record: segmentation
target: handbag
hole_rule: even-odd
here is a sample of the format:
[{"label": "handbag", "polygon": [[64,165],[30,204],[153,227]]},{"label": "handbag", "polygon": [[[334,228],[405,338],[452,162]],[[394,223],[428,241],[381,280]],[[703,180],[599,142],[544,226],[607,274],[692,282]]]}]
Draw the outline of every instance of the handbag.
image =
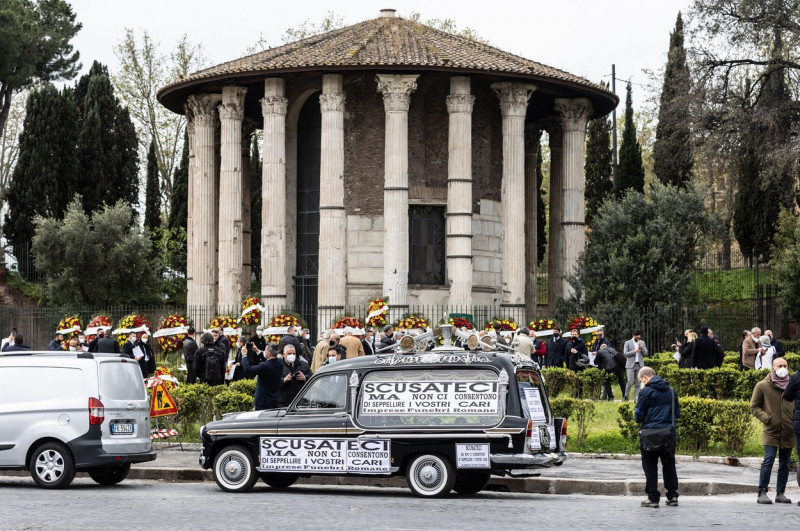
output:
[{"label": "handbag", "polygon": [[672,393],[671,398],[671,425],[667,428],[644,428],[639,430],[640,443],[640,447],[643,451],[656,452],[662,452],[666,450],[671,450],[675,442],[675,421],[674,410],[675,392],[671,389]]}]

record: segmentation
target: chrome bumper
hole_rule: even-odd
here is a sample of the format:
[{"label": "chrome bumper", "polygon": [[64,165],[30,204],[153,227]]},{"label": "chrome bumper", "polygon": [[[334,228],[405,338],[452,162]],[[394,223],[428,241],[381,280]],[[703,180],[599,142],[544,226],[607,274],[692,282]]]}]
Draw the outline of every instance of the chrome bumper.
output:
[{"label": "chrome bumper", "polygon": [[542,468],[560,465],[569,458],[564,452],[550,452],[552,453],[532,454],[491,454],[490,458],[493,468]]}]

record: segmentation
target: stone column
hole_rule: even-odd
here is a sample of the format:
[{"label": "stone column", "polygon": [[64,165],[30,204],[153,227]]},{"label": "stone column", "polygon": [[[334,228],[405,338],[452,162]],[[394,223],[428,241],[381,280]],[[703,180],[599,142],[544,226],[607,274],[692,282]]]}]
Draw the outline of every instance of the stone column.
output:
[{"label": "stone column", "polygon": [[240,306],[243,280],[242,275],[243,253],[243,207],[242,166],[242,125],[244,114],[244,100],[247,89],[243,87],[225,86],[222,93],[222,103],[219,108],[221,127],[221,147],[219,213],[219,286],[218,303],[222,310],[229,313]]},{"label": "stone column", "polygon": [[449,302],[452,311],[464,311],[472,305],[472,280],[473,276],[472,247],[472,138],[471,134],[472,114],[475,97],[471,95],[470,78],[458,76],[450,78],[450,93],[446,100],[449,117],[448,142],[448,162],[447,237],[446,245],[447,255],[447,271],[450,283]]},{"label": "stone column", "polygon": [[493,89],[499,97],[502,115],[503,147],[503,165],[501,189],[502,255],[502,307],[524,307],[526,274],[525,269],[525,175],[524,124],[528,101],[536,86],[531,84],[511,82],[492,83]]},{"label": "stone column", "polygon": [[193,247],[193,211],[194,195],[197,188],[196,179],[194,143],[195,142],[194,121],[194,117],[187,102],[184,106],[187,123],[187,136],[189,156],[188,166],[187,199],[186,247],[187,251],[187,259],[186,264],[187,272],[186,276],[187,282],[187,302],[196,298],[193,274],[193,260],[188,256]]},{"label": "stone column", "polygon": [[409,232],[408,205],[408,114],[411,93],[417,89],[416,80],[419,75],[405,75],[379,74],[377,77],[378,89],[383,95],[385,110],[384,242],[384,295],[389,297],[389,304],[392,309],[391,321],[404,312],[408,306]]},{"label": "stone column", "polygon": [[288,100],[284,96],[285,81],[281,78],[267,78],[265,82],[265,96],[261,101],[264,124],[263,129],[262,172],[262,223],[261,246],[262,268],[262,304],[269,307],[282,307],[286,305],[288,285],[287,278],[287,251],[285,206],[287,201],[286,186],[286,118]]},{"label": "stone column", "polygon": [[548,134],[551,159],[550,168],[550,183],[548,233],[548,304],[551,310],[555,309],[558,296],[564,296],[562,279],[563,263],[562,247],[563,193],[563,149],[561,122],[560,117],[556,117],[548,122]]},{"label": "stone column", "polygon": [[539,124],[528,124],[525,129],[525,196],[526,208],[525,213],[526,277],[526,305],[530,308],[529,315],[533,316],[536,312],[538,289],[537,283],[538,251],[539,246],[537,225],[538,215],[538,183],[536,174],[538,150],[542,132]]},{"label": "stone column", "polygon": [[217,199],[215,195],[215,142],[217,115],[216,108],[220,100],[220,95],[189,95],[187,103],[193,116],[194,130],[194,139],[195,173],[192,195],[192,245],[187,258],[192,261],[193,290],[187,294],[187,304],[190,312],[202,312],[201,308],[212,308],[216,306],[217,263],[216,259],[217,237],[217,218],[209,213],[214,213]]},{"label": "stone column", "polygon": [[[562,206],[563,262],[562,277],[574,273],[585,244],[585,207],[584,192],[585,172],[584,168],[585,158],[585,138],[587,124],[592,112],[591,102],[586,98],[572,99],[555,98],[555,108],[561,117],[563,136],[563,187]],[[573,292],[571,285],[563,278],[562,283],[562,293],[566,296]]]},{"label": "stone column", "polygon": [[250,163],[251,149],[251,136],[255,128],[252,122],[246,119],[242,125],[242,139],[241,146],[242,168],[242,225],[243,229],[242,248],[242,291],[240,295],[240,301],[250,296],[251,290],[252,264],[252,233],[251,218],[252,208]]},{"label": "stone column", "polygon": [[346,224],[344,202],[344,118],[345,96],[342,87],[342,76],[338,74],[324,74],[322,80],[322,92],[320,96],[321,118],[320,187],[320,208],[318,298],[318,328],[323,329],[328,327],[330,315],[339,315],[343,312],[346,301]]}]

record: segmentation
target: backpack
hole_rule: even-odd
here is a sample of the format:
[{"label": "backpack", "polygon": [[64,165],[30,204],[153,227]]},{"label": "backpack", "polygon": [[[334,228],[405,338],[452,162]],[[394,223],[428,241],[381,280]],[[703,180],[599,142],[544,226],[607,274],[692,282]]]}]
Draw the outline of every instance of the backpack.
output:
[{"label": "backpack", "polygon": [[210,385],[217,385],[221,384],[220,378],[221,368],[219,359],[214,349],[210,349],[206,350],[205,377],[206,382]]}]

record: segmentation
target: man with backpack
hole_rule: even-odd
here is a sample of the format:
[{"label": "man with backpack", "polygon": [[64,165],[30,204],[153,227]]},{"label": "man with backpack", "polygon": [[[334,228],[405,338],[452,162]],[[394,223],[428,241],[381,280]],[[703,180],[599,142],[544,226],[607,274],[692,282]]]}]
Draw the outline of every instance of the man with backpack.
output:
[{"label": "man with backpack", "polygon": [[204,332],[201,337],[201,347],[196,350],[194,357],[194,375],[198,378],[201,383],[205,383],[209,385],[222,385],[224,381],[225,371],[227,363],[227,357],[221,348],[215,345],[215,338],[210,332]]}]

